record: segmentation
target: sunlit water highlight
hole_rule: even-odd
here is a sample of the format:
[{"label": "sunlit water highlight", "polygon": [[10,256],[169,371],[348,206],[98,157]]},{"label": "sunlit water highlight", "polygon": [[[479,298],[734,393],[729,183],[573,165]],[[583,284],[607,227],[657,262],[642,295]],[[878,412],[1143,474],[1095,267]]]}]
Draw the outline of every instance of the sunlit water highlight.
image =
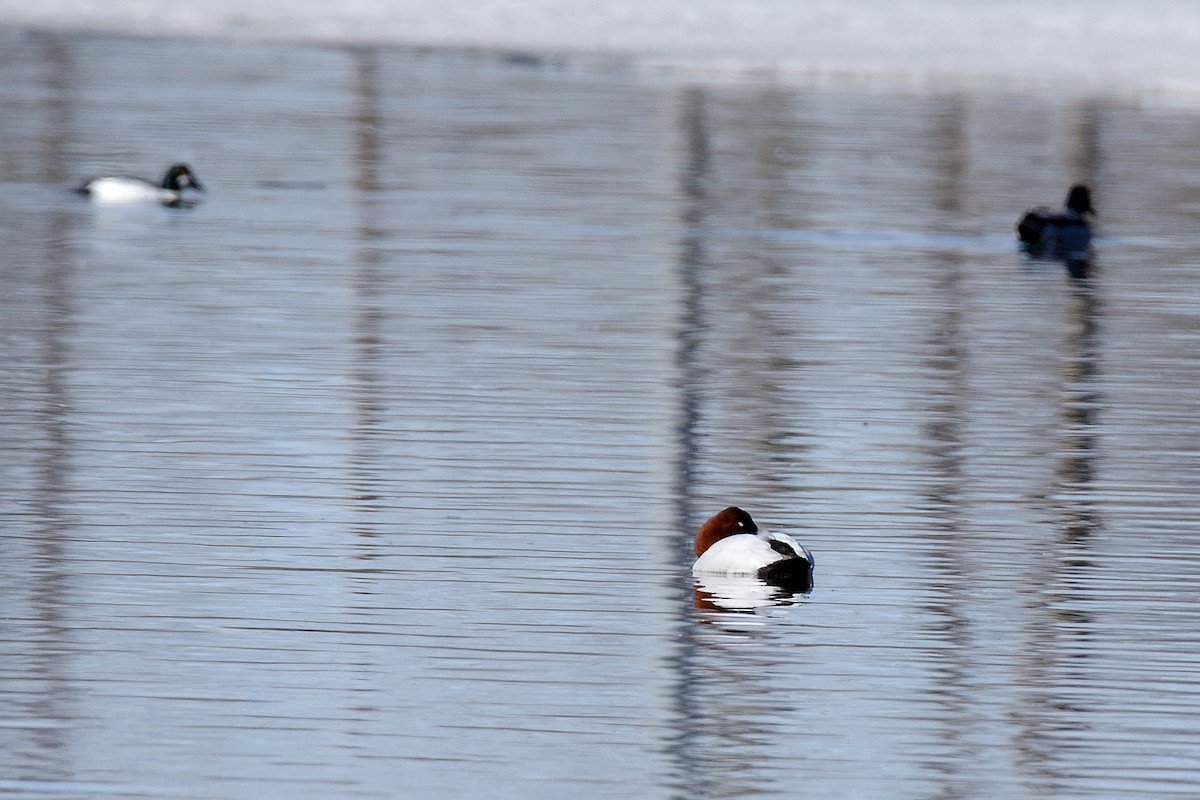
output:
[{"label": "sunlit water highlight", "polygon": [[[1200,779],[1197,501],[1200,310],[1196,113],[1096,96],[1070,100],[995,92],[896,93],[662,81],[634,71],[481,53],[36,37],[11,40],[0,58],[0,190],[4,577],[0,581],[0,790],[12,797],[623,797],[931,797],[1190,797]],[[814,592],[736,614],[698,605],[689,574],[691,532],[706,515],[733,501],[806,542],[818,559]],[[1077,178],[1095,186],[1103,225],[1087,278],[1017,252],[1010,226],[1025,205],[1057,201]],[[212,191],[196,209],[92,209],[66,190],[89,173],[151,173],[186,157]]]}]

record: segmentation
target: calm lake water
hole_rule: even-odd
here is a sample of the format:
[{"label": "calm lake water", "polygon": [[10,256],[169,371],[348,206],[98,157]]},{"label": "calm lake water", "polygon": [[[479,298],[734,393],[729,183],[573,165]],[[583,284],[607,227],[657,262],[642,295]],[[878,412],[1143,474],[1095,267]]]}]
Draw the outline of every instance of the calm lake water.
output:
[{"label": "calm lake water", "polygon": [[[16,798],[915,798],[1184,798],[1200,791],[1200,108],[1090,97],[681,81],[612,62],[477,52],[8,36],[0,50],[0,774],[0,795]],[[703,518],[733,502],[804,541],[818,560],[814,591],[736,612],[693,592],[690,537]],[[1085,277],[1017,252],[1011,226],[1025,206],[1059,202],[1074,179],[1092,183],[1103,226]],[[153,175],[186,158],[211,191],[195,209],[94,209],[68,191],[85,176],[114,172]]]}]

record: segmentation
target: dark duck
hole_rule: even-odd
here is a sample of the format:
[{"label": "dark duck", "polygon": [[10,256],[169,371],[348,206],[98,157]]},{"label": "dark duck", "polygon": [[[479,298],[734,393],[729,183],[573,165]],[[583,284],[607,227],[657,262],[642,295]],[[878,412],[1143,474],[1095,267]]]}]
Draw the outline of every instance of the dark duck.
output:
[{"label": "dark duck", "polygon": [[1016,228],[1019,240],[1032,251],[1071,253],[1086,250],[1091,238],[1091,225],[1096,213],[1091,201],[1089,189],[1082,185],[1074,185],[1069,192],[1063,209],[1040,207],[1027,211],[1018,222]]}]

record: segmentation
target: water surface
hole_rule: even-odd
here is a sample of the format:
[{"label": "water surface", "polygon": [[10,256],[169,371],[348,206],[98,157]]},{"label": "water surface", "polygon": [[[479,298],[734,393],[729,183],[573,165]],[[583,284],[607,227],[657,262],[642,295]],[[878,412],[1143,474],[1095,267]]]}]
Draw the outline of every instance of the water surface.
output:
[{"label": "water surface", "polygon": [[[839,90],[767,83],[683,84],[609,64],[478,52],[35,37],[8,40],[0,58],[0,308],[3,475],[0,595],[0,790],[12,797],[244,798],[415,797],[795,797],[798,791],[847,797],[1189,797],[1200,780],[1200,639],[1197,635],[1200,293],[1196,111],[1089,96]],[[689,536],[705,517],[731,502],[800,537],[818,558],[815,591],[747,614],[694,607]],[[1084,278],[1017,252],[1010,229],[1022,207],[1059,200],[1073,179],[1094,185],[1103,228]],[[160,171],[183,157],[212,191],[196,209],[93,209],[67,190],[90,173]]]}]

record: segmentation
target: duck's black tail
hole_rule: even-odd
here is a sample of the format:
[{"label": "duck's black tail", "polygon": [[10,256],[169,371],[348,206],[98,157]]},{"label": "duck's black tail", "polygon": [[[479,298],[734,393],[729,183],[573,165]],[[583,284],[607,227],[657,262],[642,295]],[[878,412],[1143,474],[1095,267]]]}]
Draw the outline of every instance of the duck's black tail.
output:
[{"label": "duck's black tail", "polygon": [[812,590],[813,582],[813,566],[806,558],[798,557],[780,561],[760,569],[757,574],[758,578],[773,585],[795,592],[801,592],[806,593]]}]

